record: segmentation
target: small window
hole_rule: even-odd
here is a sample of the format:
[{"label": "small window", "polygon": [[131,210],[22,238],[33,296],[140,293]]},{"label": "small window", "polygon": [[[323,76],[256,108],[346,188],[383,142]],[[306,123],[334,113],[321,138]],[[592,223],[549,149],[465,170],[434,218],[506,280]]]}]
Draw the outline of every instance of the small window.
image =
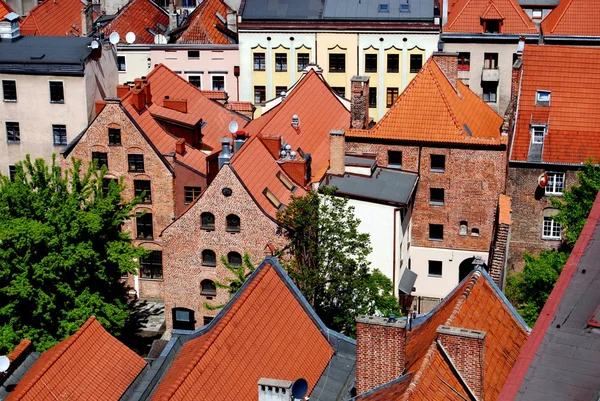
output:
[{"label": "small window", "polygon": [[225,89],[225,77],[223,76],[212,76],[212,90],[220,91],[224,91]]},{"label": "small window", "polygon": [[458,70],[461,71],[469,71],[470,69],[470,53],[468,52],[460,52],[458,56]]},{"label": "small window", "polygon": [[298,53],[297,58],[297,68],[299,72],[304,70],[309,64],[309,54],[307,53]]},{"label": "small window", "polygon": [[390,73],[398,73],[399,71],[399,54],[388,54],[387,57],[387,72]]},{"label": "small window", "polygon": [[345,87],[332,87],[331,89],[339,96],[343,98],[345,98]]},{"label": "small window", "polygon": [[237,252],[229,252],[227,258],[229,264],[234,267],[238,267],[242,265],[242,256]]},{"label": "small window", "polygon": [[92,152],[92,162],[95,163],[96,167],[98,170],[105,166],[106,166],[108,170],[108,157],[106,152]]},{"label": "small window", "polygon": [[254,89],[254,100],[255,104],[264,103],[266,100],[266,90],[265,86],[255,86]]},{"label": "small window", "polygon": [[545,91],[540,90],[536,91],[536,106],[549,106],[550,104],[551,92],[549,91]]},{"label": "small window", "polygon": [[435,172],[444,172],[445,170],[445,155],[437,155],[434,154],[430,155],[430,171]]},{"label": "small window", "polygon": [[111,185],[117,185],[118,183],[117,179],[102,178],[102,193],[106,196],[109,192]]},{"label": "small window", "polygon": [[285,53],[275,53],[275,71],[278,72],[286,72],[287,70],[287,54]]},{"label": "small window", "polygon": [[500,33],[501,21],[502,20],[484,20],[483,25],[484,23],[484,33]]},{"label": "small window", "polygon": [[419,54],[414,54],[410,55],[410,73],[418,73],[422,67],[423,63],[423,55]]},{"label": "small window", "polygon": [[542,11],[542,9],[533,9],[532,12],[532,19],[541,19],[543,14]]},{"label": "small window", "polygon": [[185,186],[184,189],[184,195],[185,199],[184,201],[186,205],[192,203],[194,199],[195,199],[200,195],[201,191],[201,187],[189,186]]},{"label": "small window", "polygon": [[141,154],[129,154],[128,157],[128,171],[131,172],[143,172],[145,171],[144,160],[144,156]]},{"label": "small window", "polygon": [[265,188],[263,192],[265,196],[273,206],[279,210],[282,206],[283,205],[275,195],[267,188]]},{"label": "small window", "polygon": [[544,216],[543,221],[543,233],[542,238],[552,240],[561,240],[561,232],[562,228],[560,224],[555,221],[551,216]]},{"label": "small window", "polygon": [[400,4],[400,12],[410,12],[410,4],[406,3],[407,4]]},{"label": "small window", "polygon": [[214,282],[210,280],[202,280],[201,283],[201,290],[200,294],[204,296],[216,296],[217,292],[216,290],[216,286]]},{"label": "small window", "polygon": [[12,142],[16,143],[20,142],[20,126],[18,122],[6,122],[5,124],[6,130],[6,134],[7,142]]},{"label": "small window", "polygon": [[162,251],[151,251],[149,256],[140,258],[140,278],[151,279],[163,279],[163,272]]},{"label": "small window", "polygon": [[498,53],[484,53],[484,69],[497,69],[498,67]]},{"label": "small window", "polygon": [[237,215],[233,214],[231,214],[226,217],[226,231],[231,232],[239,232],[241,224],[240,223],[240,219]]},{"label": "small window", "polygon": [[51,81],[49,82],[50,94],[50,102],[53,103],[64,103],[64,89],[63,82],[59,81]]},{"label": "small window", "polygon": [[468,233],[468,222],[466,221],[461,221],[459,227],[459,235],[464,236],[466,236]]},{"label": "small window", "polygon": [[201,214],[201,228],[207,230],[214,230],[215,228],[215,218],[213,214],[208,212],[205,212]]},{"label": "small window", "polygon": [[497,82],[483,82],[481,83],[482,89],[482,97],[485,102],[490,103],[496,103],[497,101],[497,86],[498,88]]},{"label": "small window", "polygon": [[265,53],[254,53],[253,55],[254,69],[256,71],[264,71],[265,69]]},{"label": "small window", "polygon": [[430,188],[430,204],[433,205],[439,206],[444,205],[444,188]]},{"label": "small window", "polygon": [[67,139],[66,126],[64,125],[52,125],[53,137],[53,142],[54,146],[60,146],[67,145]]},{"label": "small window", "polygon": [[[196,8],[197,4],[196,0],[183,0],[182,3],[182,7],[186,9],[192,9]],[[168,7],[169,6],[165,7],[168,8]]]},{"label": "small window", "polygon": [[429,262],[428,260],[428,276],[437,277],[442,277],[442,261],[434,261],[430,260]]},{"label": "small window", "polygon": [[381,4],[381,2],[378,6],[378,12],[389,12],[389,4]]},{"label": "small window", "polygon": [[365,57],[365,72],[377,72],[377,54],[366,54]]},{"label": "small window", "polygon": [[199,75],[192,75],[188,76],[188,81],[197,88],[200,89],[201,89],[201,76]]},{"label": "small window", "polygon": [[285,86],[276,86],[275,88],[275,92],[276,96],[281,96],[282,94],[287,92],[287,87]]},{"label": "small window", "polygon": [[531,131],[532,143],[537,144],[542,144],[544,141],[544,137],[546,133],[546,126],[544,125],[537,125],[531,127]]},{"label": "small window", "polygon": [[189,309],[183,308],[173,308],[172,311],[173,329],[178,330],[194,330],[195,328],[194,311]]},{"label": "small window", "polygon": [[329,55],[329,72],[334,72],[332,73],[341,72],[345,72],[345,54],[336,53],[332,53],[330,54]]},{"label": "small window", "polygon": [[400,151],[388,151],[388,167],[390,168],[394,168],[401,169],[402,167],[402,152]]},{"label": "small window", "polygon": [[548,178],[548,183],[545,189],[545,195],[562,195],[564,188],[564,184],[565,174],[561,172],[547,172]]},{"label": "small window", "polygon": [[200,52],[197,50],[191,50],[187,52],[188,54],[188,59],[191,60],[199,60],[200,58]]},{"label": "small window", "polygon": [[395,102],[398,97],[399,93],[399,89],[397,88],[387,88],[386,105],[386,107],[390,108]]},{"label": "small window", "polygon": [[431,240],[438,241],[442,241],[443,239],[443,225],[439,224],[429,224],[429,239]]},{"label": "small window", "polygon": [[121,132],[120,128],[108,128],[108,144],[111,145],[116,146],[121,145]]},{"label": "small window", "polygon": [[134,196],[141,198],[141,203],[146,204],[152,204],[151,191],[151,180],[134,180]]},{"label": "small window", "polygon": [[204,316],[203,319],[203,323],[205,326],[209,324],[210,322],[214,320],[214,317],[210,316]]},{"label": "small window", "polygon": [[209,249],[206,249],[202,251],[202,265],[204,266],[215,267],[216,265],[216,256],[215,252]]},{"label": "small window", "polygon": [[136,218],[137,239],[153,239],[153,230],[152,213],[146,213],[141,216]]},{"label": "small window", "polygon": [[9,179],[14,182],[16,175],[16,166],[12,165],[10,165],[8,166],[9,172]]},{"label": "small window", "polygon": [[6,102],[16,102],[17,100],[17,96],[16,81],[12,80],[3,80],[2,82],[3,94],[3,100]]},{"label": "small window", "polygon": [[126,60],[125,56],[117,56],[117,61],[118,71],[121,72],[126,72]]},{"label": "small window", "polygon": [[279,172],[278,171],[276,175],[278,178],[287,189],[293,192],[295,191],[296,187],[296,185],[286,176],[283,173]]},{"label": "small window", "polygon": [[375,87],[369,87],[369,107],[372,108],[376,108],[377,106],[377,88]]},{"label": "small window", "polygon": [[478,237],[479,235],[479,229],[477,228],[472,228],[471,231],[471,236]]}]

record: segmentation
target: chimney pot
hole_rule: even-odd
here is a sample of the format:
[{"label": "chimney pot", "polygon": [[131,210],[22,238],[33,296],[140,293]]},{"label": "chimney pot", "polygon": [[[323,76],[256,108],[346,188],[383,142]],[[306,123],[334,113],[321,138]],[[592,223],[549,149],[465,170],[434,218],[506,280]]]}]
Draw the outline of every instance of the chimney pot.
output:
[{"label": "chimney pot", "polygon": [[230,159],[232,155],[231,150],[231,139],[227,138],[221,138],[220,141],[222,146],[222,150],[219,156],[218,155],[218,160],[219,170],[226,164],[228,164]]},{"label": "chimney pot", "polygon": [[292,126],[296,129],[300,128],[299,127],[299,116],[295,114],[292,117]]},{"label": "chimney pot", "polygon": [[344,175],[345,171],[345,163],[344,159],[345,155],[345,132],[342,130],[330,130],[330,164],[329,173],[333,175]]},{"label": "chimney pot", "polygon": [[185,139],[181,138],[176,143],[176,153],[180,155],[182,155],[184,154],[186,150],[185,143]]}]

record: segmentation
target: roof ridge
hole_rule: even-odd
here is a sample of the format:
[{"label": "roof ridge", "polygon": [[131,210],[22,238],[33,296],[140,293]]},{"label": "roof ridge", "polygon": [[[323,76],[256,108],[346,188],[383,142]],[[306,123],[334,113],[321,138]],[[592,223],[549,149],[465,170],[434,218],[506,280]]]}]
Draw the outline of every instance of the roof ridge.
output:
[{"label": "roof ridge", "polygon": [[463,292],[459,296],[455,305],[450,315],[444,324],[447,326],[451,326],[460,311],[461,308],[470,294],[472,289],[476,284],[481,276],[481,270],[478,269],[473,272]]},{"label": "roof ridge", "polygon": [[494,10],[495,9],[502,18],[503,19],[505,18],[504,15],[503,15],[495,4],[494,0],[489,0],[488,6],[486,8],[482,14],[481,18],[484,18],[485,20],[485,16],[493,6]]},{"label": "roof ridge", "polygon": [[[462,136],[466,137],[465,133],[462,127],[460,127],[458,120],[445,94],[440,85],[440,83],[434,73],[430,66],[429,61],[426,66],[432,76],[437,89],[443,102],[447,109],[454,124],[457,129],[459,134],[462,134]],[[431,63],[434,63],[439,70],[446,79],[450,85],[458,95],[459,94],[458,90],[450,81],[443,70],[439,66],[432,57],[431,59]]]},{"label": "roof ridge", "polygon": [[524,11],[521,7],[516,4],[515,0],[506,0],[511,4],[513,8],[519,16],[528,29],[534,29],[539,32],[539,29],[531,19]]},{"label": "roof ridge", "polygon": [[464,5],[453,18],[452,22],[449,25],[447,22],[448,28],[451,28],[456,22],[463,12],[473,0],[466,0]]},{"label": "roof ridge", "polygon": [[[567,11],[573,3],[574,0],[561,0],[562,3],[563,1],[565,5],[561,13],[557,19],[554,25],[550,31],[552,33],[554,32],[564,17]],[[556,8],[560,7],[560,3],[558,7]]]}]

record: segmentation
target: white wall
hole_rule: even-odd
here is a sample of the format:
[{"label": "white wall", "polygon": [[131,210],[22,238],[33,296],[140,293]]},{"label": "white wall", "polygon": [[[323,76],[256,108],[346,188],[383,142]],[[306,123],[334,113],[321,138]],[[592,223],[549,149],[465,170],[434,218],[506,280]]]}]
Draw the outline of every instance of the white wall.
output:
[{"label": "white wall", "polygon": [[133,47],[128,48],[119,46],[117,53],[120,56],[124,56],[126,61],[126,71],[118,71],[118,83],[123,84],[130,81],[133,82],[135,78],[140,78],[149,74],[152,68],[150,58],[150,52],[147,47],[144,51],[144,49],[137,49]]}]

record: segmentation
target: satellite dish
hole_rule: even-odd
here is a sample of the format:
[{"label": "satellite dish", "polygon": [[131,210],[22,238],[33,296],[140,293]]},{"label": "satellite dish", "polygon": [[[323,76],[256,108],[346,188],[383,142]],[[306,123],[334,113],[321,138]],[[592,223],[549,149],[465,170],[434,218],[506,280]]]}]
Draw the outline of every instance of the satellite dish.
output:
[{"label": "satellite dish", "polygon": [[161,34],[156,34],[154,38],[154,43],[157,44],[167,44],[167,40],[165,36]]},{"label": "satellite dish", "polygon": [[10,361],[8,357],[6,356],[0,356],[0,373],[6,372],[8,369],[10,365]]},{"label": "satellite dish", "polygon": [[229,124],[229,132],[233,134],[236,134],[238,130],[239,127],[237,122],[235,121],[231,121]]},{"label": "satellite dish", "polygon": [[292,396],[296,399],[302,399],[306,394],[308,390],[308,385],[307,381],[303,378],[298,379],[293,382],[291,389]]},{"label": "satellite dish", "polygon": [[549,182],[549,178],[547,174],[547,173],[543,172],[538,178],[538,184],[541,188],[545,188],[547,186]]},{"label": "satellite dish", "polygon": [[94,49],[98,49],[100,46],[99,42],[97,40],[93,40],[90,45],[91,48]]},{"label": "satellite dish", "polygon": [[109,37],[109,41],[114,45],[115,45],[120,42],[120,37],[118,33],[116,32],[112,32]]},{"label": "satellite dish", "polygon": [[136,38],[136,35],[132,32],[128,32],[126,35],[126,42],[129,44],[135,43],[134,42]]}]

